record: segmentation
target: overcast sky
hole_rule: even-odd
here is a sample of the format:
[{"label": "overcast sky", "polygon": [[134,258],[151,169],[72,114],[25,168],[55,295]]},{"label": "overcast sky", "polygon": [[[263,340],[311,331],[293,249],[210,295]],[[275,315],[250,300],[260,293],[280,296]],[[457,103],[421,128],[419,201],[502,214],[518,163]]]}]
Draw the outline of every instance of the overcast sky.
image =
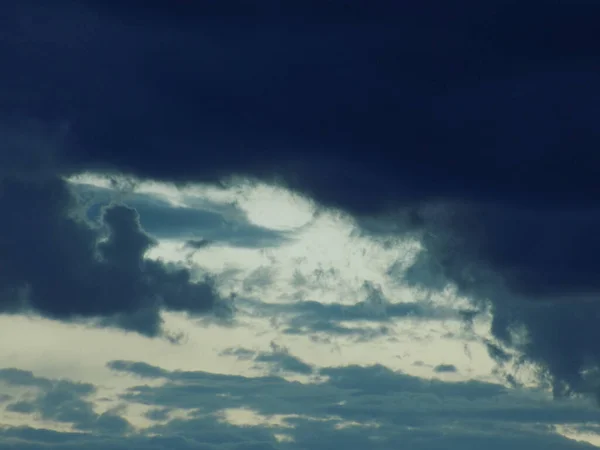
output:
[{"label": "overcast sky", "polygon": [[4,0],[0,12],[0,449],[201,449],[206,450],[397,449],[588,449],[600,447],[600,131],[599,4],[583,0],[545,2],[496,0],[451,2],[323,1],[200,1]]}]

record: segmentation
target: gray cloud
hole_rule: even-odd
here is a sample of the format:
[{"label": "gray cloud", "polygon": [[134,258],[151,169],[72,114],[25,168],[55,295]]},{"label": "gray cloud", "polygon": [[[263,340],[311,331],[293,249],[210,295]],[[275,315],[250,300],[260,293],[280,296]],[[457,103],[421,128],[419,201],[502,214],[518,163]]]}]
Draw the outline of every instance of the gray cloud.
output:
[{"label": "gray cloud", "polygon": [[161,421],[165,421],[169,418],[169,414],[171,410],[167,408],[155,408],[157,409],[152,409],[148,411],[145,413],[145,417],[149,419],[156,422]]},{"label": "gray cloud", "polygon": [[0,369],[0,381],[12,386],[34,388],[34,397],[29,396],[24,399],[13,402],[6,405],[6,411],[39,418],[45,420],[69,424],[78,430],[110,434],[123,434],[132,429],[131,425],[113,410],[100,414],[95,413],[93,400],[91,396],[96,393],[96,388],[93,384],[73,382],[68,380],[53,380],[46,378],[33,376],[32,372],[15,369]]},{"label": "gray cloud", "polygon": [[440,364],[433,368],[434,372],[439,373],[456,373],[457,371],[457,367],[451,364]]},{"label": "gray cloud", "polygon": [[148,378],[152,379],[159,378],[167,378],[171,374],[167,371],[158,367],[142,362],[136,362],[117,360],[108,362],[107,367],[118,372],[125,372],[130,373],[142,378]]},{"label": "gray cloud", "polygon": [[[90,320],[155,336],[160,330],[160,308],[198,312],[212,310],[217,300],[209,283],[195,284],[187,271],[143,260],[142,252],[153,244],[130,209],[120,206],[107,209],[99,229],[73,216],[72,199],[58,175],[83,169],[114,170],[171,181],[215,180],[233,173],[279,180],[325,204],[366,216],[401,207],[406,222],[397,229],[422,234],[426,252],[408,279],[424,288],[439,289],[451,281],[476,304],[491,302],[494,338],[542,367],[558,394],[600,392],[599,278],[598,147],[599,92],[597,37],[598,4],[587,1],[554,2],[540,7],[539,2],[471,1],[459,8],[415,2],[392,2],[373,7],[371,2],[329,2],[321,9],[308,2],[292,7],[274,2],[256,10],[240,4],[241,10],[198,1],[172,8],[152,2],[59,1],[50,8],[45,1],[3,2],[0,35],[2,118],[38,118],[61,132],[17,124],[0,136],[0,312],[32,311],[61,320]],[[553,420],[566,420],[545,402],[529,408],[511,399],[482,406],[480,398],[468,404],[424,395],[392,395],[405,385],[380,368],[371,372],[351,369],[380,387],[368,388],[340,372],[328,372],[333,381],[326,388],[299,388],[322,408],[350,417],[366,417],[373,404],[386,406],[378,419],[386,422],[375,432],[335,429],[333,425],[297,418],[296,444],[280,444],[230,428],[203,444],[199,430],[217,426],[213,420],[177,422],[186,435],[132,441],[129,447],[331,447],[333,442],[369,448],[583,448],[530,425],[515,424],[513,419],[540,420],[551,409]],[[234,391],[233,383],[274,392],[285,399],[269,409],[290,411],[303,405],[277,377],[248,381],[166,371],[161,391],[138,389],[153,402],[185,403],[184,395],[210,407],[211,397],[199,394]],[[288,327],[287,332],[352,333],[337,321],[310,320]],[[43,447],[33,430],[16,430],[6,446]],[[51,416],[68,417],[86,407],[57,394],[60,411],[38,407]],[[99,448],[123,447],[122,441],[88,438],[87,446]],[[488,351],[502,363],[509,353],[490,345]],[[453,426],[423,425],[442,416]],[[82,447],[79,436],[56,445]],[[349,401],[342,409],[327,389]],[[577,414],[598,422],[585,406]],[[428,214],[440,204],[446,212]],[[221,404],[244,404],[222,398]]]},{"label": "gray cloud", "polygon": [[271,352],[260,352],[242,348],[230,348],[223,351],[220,355],[229,356],[233,356],[240,360],[252,360],[259,366],[265,366],[270,369],[272,373],[294,373],[308,375],[313,373],[314,367],[291,354],[288,348],[279,345],[271,341]]},{"label": "gray cloud", "polygon": [[100,221],[103,208],[117,200],[122,201],[138,211],[143,229],[150,234],[158,238],[174,238],[188,241],[188,248],[199,249],[210,243],[244,247],[270,247],[284,243],[288,238],[287,234],[252,225],[243,212],[232,205],[215,204],[207,201],[195,202],[189,207],[173,206],[166,201],[151,195],[131,191],[123,194],[115,190],[76,183],[72,188],[87,206],[87,215],[90,220]]},{"label": "gray cloud", "polygon": [[[273,325],[278,327],[286,334],[305,334],[329,336],[345,336],[349,338],[365,341],[390,334],[390,325],[399,320],[436,321],[461,320],[461,311],[448,307],[420,302],[410,302],[394,303],[385,297],[380,288],[365,280],[364,287],[364,299],[353,304],[333,303],[322,303],[316,300],[297,299],[301,293],[289,292],[287,294],[291,300],[284,302],[263,302],[254,298],[238,298],[237,303],[240,310],[245,309],[252,315],[270,318]],[[256,271],[249,277],[244,280],[244,286],[246,291],[253,295],[254,290],[270,283],[270,272],[263,268]],[[306,287],[310,281],[303,279],[299,288]]]},{"label": "gray cloud", "polygon": [[203,238],[198,238],[200,239],[195,239],[187,240],[185,244],[186,247],[192,249],[197,250],[208,247],[213,244],[213,242],[207,239]]},{"label": "gray cloud", "polygon": [[[516,351],[516,356],[537,364],[541,369],[541,381],[551,383],[557,396],[582,393],[600,396],[600,349],[597,344],[600,336],[596,322],[600,314],[596,272],[598,245],[596,234],[591,231],[599,216],[597,211],[577,207],[557,213],[543,208],[538,211],[528,209],[477,204],[450,205],[424,214],[424,242],[426,249],[402,278],[410,284],[437,291],[451,282],[457,286],[460,293],[472,299],[475,305],[486,308],[489,303],[493,315],[492,332],[497,342]],[[502,365],[512,358],[497,345],[488,346],[488,352]]]},{"label": "gray cloud", "polygon": [[91,320],[106,326],[115,326],[153,336],[161,333],[161,308],[194,313],[205,313],[211,311],[219,299],[209,281],[194,282],[188,270],[143,258],[145,254],[156,242],[141,229],[138,212],[126,206],[110,205],[103,210],[100,226],[94,226],[83,218],[66,182],[56,177],[35,180],[0,179],[0,210],[5,211],[0,222],[0,312],[32,311],[54,319],[67,320]]},{"label": "gray cloud", "polygon": [[[131,433],[118,418],[118,411],[90,420],[89,412],[77,400],[88,402],[86,393],[94,390],[93,386],[63,381],[63,388],[58,387],[60,382],[34,376],[30,373],[13,369],[4,375],[14,383],[31,386],[31,380],[45,380],[54,387],[41,391],[33,402],[37,412],[48,418],[74,424],[85,433],[65,433],[22,427],[0,428],[0,449],[79,448],[84,450],[105,448],[158,449],[258,449],[299,450],[303,448],[327,449],[332,447],[385,449],[406,446],[425,450],[451,448],[475,449],[480,447],[525,449],[542,447],[559,450],[582,450],[592,447],[557,436],[551,429],[553,424],[581,424],[599,422],[600,412],[589,403],[574,400],[553,402],[540,392],[521,390],[508,390],[501,386],[475,381],[452,383],[420,379],[379,366],[363,367],[355,366],[322,368],[320,383],[306,384],[287,381],[279,377],[243,377],[195,371],[170,371],[144,363],[129,361],[112,361],[108,366],[113,370],[163,382],[158,386],[139,385],[128,389],[120,398],[130,405],[141,404],[151,408],[146,417],[157,422],[146,431]],[[227,408],[247,408],[265,416],[284,415],[283,425],[232,425],[220,420],[222,410]],[[169,419],[169,411],[187,412],[186,418]],[[292,437],[291,442],[277,441],[275,433]],[[46,398],[49,393],[56,397]]]},{"label": "gray cloud", "polygon": [[307,375],[313,373],[313,367],[294,356],[289,354],[288,350],[284,348],[276,347],[272,353],[260,353],[254,360],[259,363],[264,363],[275,366],[275,368],[285,372],[297,373]]},{"label": "gray cloud", "polygon": [[123,397],[125,401],[165,408],[178,408],[204,414],[219,411],[225,408],[249,408],[268,416],[276,414],[298,414],[324,419],[339,416],[347,420],[382,420],[406,426],[416,423],[438,423],[442,425],[448,420],[501,422],[516,425],[523,423],[570,423],[593,422],[600,418],[600,413],[591,403],[573,400],[554,404],[544,393],[524,390],[510,390],[499,385],[475,381],[449,382],[422,379],[391,370],[382,366],[323,367],[318,371],[324,382],[314,384],[298,384],[275,376],[250,377],[219,375],[197,371],[168,371],[143,363],[115,361],[108,365],[114,370],[165,382],[160,387],[153,387],[140,385],[129,389]]},{"label": "gray cloud", "polygon": [[[189,2],[173,10],[157,3],[87,1],[83,3],[64,0],[51,9],[39,0],[7,1],[0,43],[3,122],[35,118],[46,124],[34,139],[19,122],[11,136],[0,140],[18,151],[2,151],[0,166],[37,175],[50,171],[109,170],[170,181],[216,181],[233,174],[279,181],[324,203],[363,217],[401,209],[406,222],[396,229],[424,232],[429,266],[473,296],[493,302],[496,338],[516,347],[507,336],[512,328],[525,327],[532,341],[519,349],[544,368],[556,382],[557,391],[598,392],[599,340],[597,324],[600,262],[598,165],[600,85],[597,48],[599,4],[584,0],[548,2],[469,1],[459,8],[415,2],[352,2],[303,2],[301,6],[271,2],[256,9],[238,1],[235,9],[204,2]],[[435,225],[424,211],[441,205],[452,214]],[[439,287],[440,277],[418,276],[425,287]],[[57,159],[55,142],[64,143],[67,151]],[[62,133],[47,132],[54,125]]]}]

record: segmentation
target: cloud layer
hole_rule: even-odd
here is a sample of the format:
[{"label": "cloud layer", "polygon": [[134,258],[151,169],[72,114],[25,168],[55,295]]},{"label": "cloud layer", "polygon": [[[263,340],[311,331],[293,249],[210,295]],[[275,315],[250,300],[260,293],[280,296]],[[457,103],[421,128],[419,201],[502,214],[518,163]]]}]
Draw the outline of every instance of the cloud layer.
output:
[{"label": "cloud layer", "polygon": [[[96,248],[98,233],[69,216],[69,198],[59,177],[31,183],[31,178],[90,170],[113,170],[172,182],[215,181],[233,174],[276,180],[317,200],[359,216],[389,213],[396,229],[420,234],[426,248],[412,281],[432,290],[451,282],[476,302],[492,302],[495,336],[542,366],[554,380],[556,391],[598,392],[600,353],[597,318],[600,313],[598,299],[600,192],[597,181],[600,99],[596,20],[600,6],[586,0],[552,2],[469,1],[458,6],[434,2],[372,5],[362,1],[284,6],[272,1],[256,8],[247,2],[234,2],[235,9],[186,3],[168,11],[157,3],[61,2],[50,8],[44,1],[4,2],[0,54],[3,63],[0,116],[12,139],[5,139],[0,161],[21,179],[3,182],[0,200],[3,213],[0,255],[3,310],[14,310],[27,304],[53,317],[97,316],[152,335],[158,330],[157,302],[177,310],[204,311],[214,300],[207,285],[192,284],[187,273],[140,260],[149,243],[131,210],[117,206],[105,213],[105,225],[113,231],[105,245]],[[22,131],[31,120],[39,122],[50,140],[25,138]],[[150,285],[163,299],[147,298]],[[25,145],[27,153],[12,153]]]},{"label": "cloud layer", "polygon": [[[481,382],[449,383],[423,380],[379,366],[326,367],[320,369],[321,380],[315,384],[291,382],[277,376],[255,377],[230,376],[197,371],[170,371],[143,362],[127,361],[111,361],[109,367],[122,376],[134,376],[138,381],[119,396],[130,407],[144,405],[150,422],[145,429],[134,431],[122,416],[127,408],[114,409],[100,415],[93,412],[93,385],[37,377],[30,372],[8,369],[0,371],[0,381],[13,386],[25,386],[38,392],[31,400],[13,402],[7,407],[23,415],[37,414],[55,421],[69,423],[84,433],[54,432],[49,430],[18,427],[0,430],[0,448],[30,449],[35,448],[136,448],[271,449],[329,448],[333,447],[386,449],[400,445],[409,445],[415,449],[478,448],[482,445],[500,449],[509,445],[515,448],[587,449],[591,446],[566,439],[552,431],[555,424],[579,426],[583,423],[598,421],[598,410],[592,406],[581,402],[556,403],[537,392],[511,392],[500,386]],[[286,360],[275,357],[267,361],[274,366],[288,367]],[[281,354],[281,349],[273,348],[271,355]]]}]

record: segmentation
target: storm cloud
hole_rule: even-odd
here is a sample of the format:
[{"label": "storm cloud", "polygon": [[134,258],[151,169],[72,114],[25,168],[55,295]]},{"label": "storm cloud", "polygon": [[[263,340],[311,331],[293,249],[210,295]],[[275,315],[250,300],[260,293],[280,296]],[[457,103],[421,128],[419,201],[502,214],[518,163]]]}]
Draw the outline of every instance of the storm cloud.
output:
[{"label": "storm cloud", "polygon": [[[58,175],[85,170],[107,170],[173,182],[216,181],[231,175],[244,175],[280,183],[360,217],[387,216],[382,220],[403,221],[401,229],[422,234],[425,248],[411,281],[433,290],[452,282],[476,303],[492,302],[495,336],[549,371],[558,392],[598,392],[600,357],[599,318],[600,185],[597,181],[600,103],[598,5],[588,1],[462,2],[460,7],[442,2],[397,3],[335,2],[288,5],[237,1],[226,7],[188,1],[172,9],[155,2],[58,2],[53,6],[30,0],[4,3],[0,47],[2,61],[0,118],[12,126],[34,120],[56,131],[64,151],[52,159],[35,140],[32,158],[13,157],[0,159],[35,176],[50,169]],[[141,256],[151,245],[130,208],[116,207],[105,211],[104,224],[112,231],[106,244],[96,247],[98,232],[69,217],[66,186],[57,178],[44,185],[3,181],[1,201],[3,214],[0,253],[0,287],[13,292],[12,302],[2,300],[3,310],[17,310],[26,304],[53,317],[106,316],[126,327],[154,335],[158,328],[157,303],[178,310],[206,310],[214,300],[207,285],[191,283],[188,271],[169,271],[163,264],[144,262]],[[513,337],[518,327],[526,329],[526,344]],[[14,292],[25,285],[29,291],[16,304]],[[148,298],[149,286],[164,299]]]},{"label": "storm cloud", "polygon": [[55,176],[50,178],[23,181],[12,178],[0,179],[0,209],[3,213],[0,223],[0,312],[33,312],[52,318],[64,320],[86,320],[109,326],[116,326],[151,336],[162,334],[160,311],[164,309],[194,313],[209,312],[220,301],[209,280],[195,282],[189,270],[144,258],[145,253],[155,245],[155,241],[141,229],[138,213],[134,209],[121,205],[112,205],[103,210],[101,227],[92,225],[78,212],[76,200],[65,181]]}]

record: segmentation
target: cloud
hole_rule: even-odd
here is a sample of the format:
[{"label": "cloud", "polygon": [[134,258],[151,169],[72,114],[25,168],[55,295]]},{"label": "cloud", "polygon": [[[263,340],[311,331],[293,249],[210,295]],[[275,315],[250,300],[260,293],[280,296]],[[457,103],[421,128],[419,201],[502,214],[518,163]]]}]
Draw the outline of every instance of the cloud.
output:
[{"label": "cloud", "polygon": [[35,388],[33,397],[29,396],[6,405],[6,411],[31,416],[31,420],[36,417],[42,420],[69,424],[78,430],[120,435],[132,430],[129,422],[113,411],[107,411],[101,414],[95,412],[93,400],[91,396],[96,393],[96,387],[88,383],[80,383],[67,380],[53,380],[46,378],[33,376],[32,372],[15,369],[0,369],[0,381],[12,386]]},{"label": "cloud", "polygon": [[206,239],[202,238],[199,239],[191,240],[186,241],[186,247],[196,250],[204,248],[209,246],[213,243],[212,242]]},{"label": "cloud", "polygon": [[[424,240],[427,251],[421,254],[404,279],[413,285],[438,290],[449,283],[457,285],[461,293],[470,297],[479,305],[490,302],[493,314],[492,333],[505,346],[512,347],[531,361],[539,365],[550,378],[557,396],[573,392],[598,394],[599,381],[596,368],[600,365],[600,348],[596,343],[599,337],[594,319],[600,312],[600,287],[594,274],[598,270],[596,254],[600,251],[600,245],[591,230],[600,217],[597,211],[575,207],[567,210],[547,208],[536,210],[480,204],[449,208],[427,224],[428,234]],[[502,364],[511,358],[498,346],[489,347],[489,353]]]},{"label": "cloud", "polygon": [[274,376],[249,377],[215,374],[198,371],[168,371],[144,363],[113,361],[108,366],[118,372],[142,376],[148,379],[163,380],[163,385],[153,387],[145,385],[133,386],[123,396],[123,400],[164,408],[176,408],[207,413],[233,408],[249,408],[268,417],[279,414],[304,415],[328,420],[332,417],[341,417],[345,420],[389,420],[399,425],[437,421],[441,424],[451,416],[474,421],[484,420],[520,423],[558,423],[593,422],[600,414],[592,404],[579,401],[551,402],[543,392],[513,391],[496,384],[475,381],[451,382],[423,379],[394,371],[380,365],[332,367],[320,368],[321,382],[302,384]]},{"label": "cloud", "polygon": [[[360,211],[380,209],[395,198],[411,202],[418,199],[474,196],[479,199],[531,202],[568,202],[574,194],[589,204],[597,198],[591,189],[582,194],[582,188],[594,186],[592,166],[577,158],[561,159],[566,147],[590,163],[597,137],[593,120],[598,77],[584,62],[598,58],[590,38],[597,30],[589,18],[596,14],[598,6],[582,1],[554,4],[541,11],[533,1],[518,7],[500,0],[483,5],[472,1],[462,9],[407,4],[375,8],[362,1],[350,11],[342,3],[273,10],[271,5],[235,18],[219,9],[165,17],[152,8],[130,5],[99,8],[97,2],[75,8],[67,1],[51,11],[31,0],[7,17],[11,26],[1,49],[9,68],[2,74],[7,98],[2,110],[21,116],[26,114],[47,120],[69,119],[73,154],[67,159],[85,167],[105,167],[171,180],[214,179],[234,173],[279,177],[325,202]],[[39,55],[42,50],[54,63],[51,71]],[[25,26],[20,19],[27,16],[40,26]],[[261,24],[260,33],[239,23]],[[140,83],[136,70],[143,64],[145,79]],[[379,64],[372,64],[372,50],[376,48]],[[136,16],[142,22],[136,28],[129,26]],[[120,73],[108,69],[118,63]],[[546,163],[536,164],[543,154]]]},{"label": "cloud", "polygon": [[31,311],[52,318],[63,320],[91,320],[103,325],[115,326],[153,336],[161,333],[161,308],[200,314],[210,311],[219,300],[209,280],[194,282],[188,270],[145,258],[145,253],[155,245],[155,241],[140,226],[138,213],[134,209],[120,205],[110,205],[102,211],[101,226],[94,226],[81,217],[67,183],[57,177],[26,181],[9,178],[0,179],[0,210],[5,211],[0,222],[0,293],[0,311],[7,312]]},{"label": "cloud", "polygon": [[145,415],[148,419],[156,422],[160,421],[164,421],[168,420],[169,416],[170,409],[166,408],[156,408],[158,409],[153,409],[147,412]]},{"label": "cloud", "polygon": [[[597,342],[599,243],[598,239],[600,190],[597,181],[600,99],[597,49],[599,4],[587,1],[554,2],[540,7],[539,2],[471,1],[457,6],[394,1],[375,7],[369,2],[333,2],[286,7],[272,2],[255,9],[242,2],[238,14],[196,2],[170,11],[158,5],[59,2],[54,9],[30,0],[8,10],[0,46],[3,121],[28,123],[32,119],[64,131],[59,142],[66,150],[56,155],[17,128],[9,145],[34,149],[29,154],[2,155],[0,161],[29,173],[111,170],[174,182],[215,181],[233,175],[257,177],[286,185],[328,206],[340,207],[360,217],[385,213],[399,222],[395,229],[423,234],[426,251],[420,272],[413,281],[433,290],[450,281],[475,300],[493,303],[495,337],[543,367],[555,381],[557,392],[598,392],[600,352]],[[110,313],[122,314],[121,325],[154,333],[159,325],[153,308],[118,311],[109,298]],[[93,302],[66,308],[78,296],[62,297],[52,308],[36,297],[36,308],[55,317],[89,314],[101,307]],[[1,263],[19,259],[9,234],[0,247]],[[13,299],[22,293],[16,287],[4,271],[0,282]],[[68,225],[76,238],[91,244],[90,232]],[[528,337],[527,344],[518,343],[513,331],[522,327]],[[21,300],[8,302],[2,294],[4,310],[20,309]],[[57,217],[53,209],[41,207],[35,216]],[[24,274],[11,267],[8,272],[24,283]],[[2,196],[3,206],[25,207]],[[74,273],[58,268],[44,276]],[[54,261],[53,268],[69,267],[63,261]],[[64,198],[54,183],[47,188]]]},{"label": "cloud", "polygon": [[288,237],[283,233],[252,225],[242,212],[230,207],[228,213],[235,216],[233,220],[225,215],[226,206],[206,204],[199,207],[176,206],[157,196],[133,191],[123,195],[117,190],[76,183],[71,186],[75,193],[87,207],[87,217],[93,221],[99,221],[105,207],[117,201],[124,202],[138,212],[143,229],[157,239],[169,239],[188,240],[187,245],[193,249],[203,248],[211,243],[253,248],[277,246],[285,242]]},{"label": "cloud", "polygon": [[[252,316],[269,318],[272,325],[278,327],[286,334],[305,334],[331,336],[346,336],[360,340],[369,340],[392,333],[392,326],[402,320],[432,321],[460,320],[460,311],[452,307],[432,304],[425,301],[392,302],[383,294],[382,289],[371,282],[365,281],[359,294],[363,299],[351,304],[336,302],[323,303],[316,300],[306,300],[300,299],[309,295],[317,297],[319,292],[302,295],[290,296],[294,300],[282,302],[265,302],[252,298],[240,298],[235,302],[240,311],[246,311]],[[249,292],[270,273],[263,268],[253,273],[244,282]],[[306,288],[309,282],[304,278],[299,286],[293,287]],[[288,287],[286,294],[290,294]]]},{"label": "cloud", "polygon": [[439,373],[456,373],[457,371],[457,367],[451,364],[440,364],[433,368],[434,372]]},{"label": "cloud", "polygon": [[[78,429],[78,433],[21,427],[0,428],[0,448],[83,448],[146,448],[169,449],[202,448],[207,450],[264,448],[285,449],[346,447],[386,449],[392,446],[409,445],[416,449],[479,448],[482,444],[503,448],[508,445],[520,449],[541,447],[565,450],[592,448],[587,445],[563,438],[552,430],[556,423],[574,428],[599,421],[599,411],[592,405],[580,400],[552,401],[541,391],[510,390],[498,385],[474,381],[454,383],[417,378],[379,366],[321,367],[321,379],[312,383],[300,383],[273,376],[243,377],[196,371],[171,371],[136,361],[111,361],[108,366],[115,372],[141,376],[153,383],[132,386],[120,395],[120,402],[132,408],[138,404],[150,408],[146,417],[155,422],[147,428],[132,431],[116,409],[100,415],[92,412],[94,386],[65,380],[53,380],[35,376],[30,372],[8,369],[6,379],[34,388],[38,393],[30,401],[37,414],[55,421],[71,423]],[[31,379],[42,381],[46,388],[31,387]],[[246,414],[233,421],[236,412]],[[247,424],[242,417],[253,417]]]},{"label": "cloud", "polygon": [[131,373],[139,377],[152,379],[157,378],[164,378],[168,377],[168,372],[155,366],[141,362],[136,362],[117,360],[109,362],[107,365],[111,370]]},{"label": "cloud", "polygon": [[[598,412],[592,405],[581,403],[552,403],[546,396],[533,392],[508,390],[501,386],[474,381],[453,383],[415,378],[377,365],[321,368],[320,374],[323,378],[320,383],[301,384],[274,377],[260,377],[256,378],[210,374],[203,372],[190,372],[155,370],[155,374],[166,381],[157,387],[133,386],[123,397],[129,402],[137,402],[162,408],[182,408],[192,415],[187,419],[179,419],[159,426],[154,430],[166,434],[176,430],[192,437],[210,414],[226,409],[244,408],[266,417],[284,416],[284,426],[272,428],[272,432],[284,433],[292,437],[298,448],[319,442],[338,445],[355,439],[359,448],[362,437],[371,435],[375,446],[379,441],[383,448],[396,440],[414,443],[416,449],[429,442],[424,448],[443,448],[443,442],[461,442],[465,449],[506,436],[513,436],[513,445],[522,446],[545,442],[558,448],[580,445],[551,437],[548,427],[555,423],[595,422]],[[141,368],[132,363],[128,366],[121,363],[119,369],[139,373]],[[446,427],[451,417],[454,426]]]},{"label": "cloud", "polygon": [[271,373],[275,374],[280,373],[293,373],[305,375],[309,375],[313,373],[314,367],[291,354],[288,348],[279,345],[272,340],[271,345],[271,352],[256,352],[242,348],[229,348],[220,353],[227,356],[233,356],[241,360],[252,360],[260,366],[264,365],[271,369]]}]

